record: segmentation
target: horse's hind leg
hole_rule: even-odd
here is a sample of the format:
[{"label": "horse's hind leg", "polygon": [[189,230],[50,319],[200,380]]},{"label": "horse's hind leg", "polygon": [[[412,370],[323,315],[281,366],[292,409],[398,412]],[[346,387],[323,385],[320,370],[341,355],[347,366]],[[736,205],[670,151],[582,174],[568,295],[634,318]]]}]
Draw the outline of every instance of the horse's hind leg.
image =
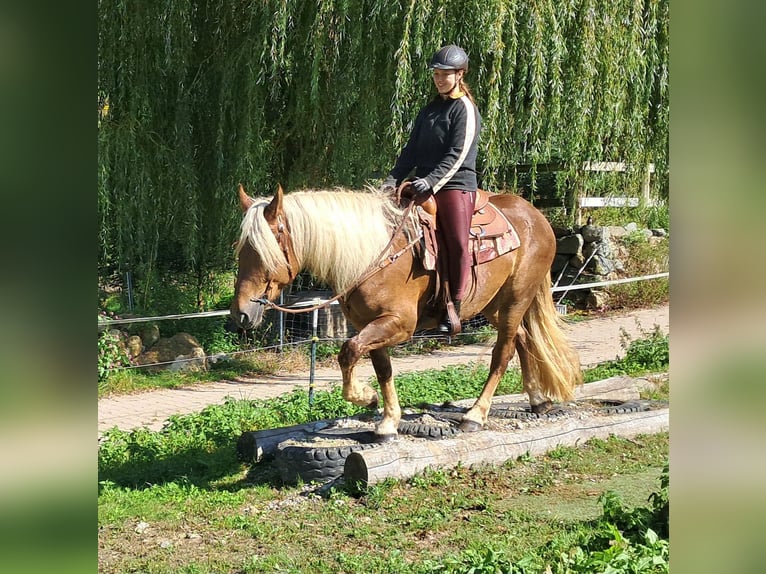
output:
[{"label": "horse's hind leg", "polygon": [[498,329],[497,341],[492,352],[492,358],[488,378],[479,397],[472,407],[463,417],[460,427],[465,432],[479,431],[486,423],[492,399],[499,383],[506,371],[508,364],[512,358],[515,351],[514,340],[521,318],[515,321],[510,321],[516,325],[495,325]]},{"label": "horse's hind leg", "polygon": [[536,358],[531,354],[529,350],[526,331],[521,327],[517,331],[515,344],[522,373],[522,377],[523,391],[527,393],[530,401],[530,406],[533,413],[543,413],[547,411],[551,408],[553,403],[543,394],[539,374],[539,368],[535,367]]}]

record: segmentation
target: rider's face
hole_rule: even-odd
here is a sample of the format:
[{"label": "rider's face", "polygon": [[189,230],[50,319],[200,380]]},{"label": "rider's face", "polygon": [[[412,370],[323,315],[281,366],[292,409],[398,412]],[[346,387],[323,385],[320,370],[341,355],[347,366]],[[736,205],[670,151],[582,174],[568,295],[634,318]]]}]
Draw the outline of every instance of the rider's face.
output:
[{"label": "rider's face", "polygon": [[457,86],[463,72],[462,70],[453,70],[433,69],[433,81],[440,95],[449,95]]}]

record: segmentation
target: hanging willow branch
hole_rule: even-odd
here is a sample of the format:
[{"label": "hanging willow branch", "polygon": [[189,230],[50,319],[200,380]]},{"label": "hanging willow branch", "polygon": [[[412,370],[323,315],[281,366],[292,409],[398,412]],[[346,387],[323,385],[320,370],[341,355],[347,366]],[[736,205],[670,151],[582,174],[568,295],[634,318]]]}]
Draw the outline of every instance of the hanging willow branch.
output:
[{"label": "hanging willow branch", "polygon": [[554,162],[573,172],[585,161],[621,161],[638,166],[655,163],[657,193],[667,193],[668,95],[668,0],[389,0],[243,1],[208,0],[129,3],[99,0],[99,162],[98,185],[100,276],[131,269],[147,293],[155,276],[190,272],[202,281],[208,272],[233,266],[230,244],[239,224],[234,189],[241,180],[253,195],[270,195],[280,181],[287,189],[339,185],[357,187],[387,174],[406,139],[417,110],[435,94],[427,61],[442,44],[459,43],[470,55],[469,81],[484,119],[479,162],[482,186],[492,189],[513,188],[519,164],[532,166]]}]

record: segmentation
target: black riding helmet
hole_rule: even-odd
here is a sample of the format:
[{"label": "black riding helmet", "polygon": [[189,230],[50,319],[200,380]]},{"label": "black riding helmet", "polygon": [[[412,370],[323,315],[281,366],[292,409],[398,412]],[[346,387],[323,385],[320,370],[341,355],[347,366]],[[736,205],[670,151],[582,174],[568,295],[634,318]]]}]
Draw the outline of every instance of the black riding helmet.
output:
[{"label": "black riding helmet", "polygon": [[463,49],[455,45],[447,45],[438,50],[433,56],[429,65],[429,69],[438,69],[461,70],[459,69],[467,70],[469,58]]}]

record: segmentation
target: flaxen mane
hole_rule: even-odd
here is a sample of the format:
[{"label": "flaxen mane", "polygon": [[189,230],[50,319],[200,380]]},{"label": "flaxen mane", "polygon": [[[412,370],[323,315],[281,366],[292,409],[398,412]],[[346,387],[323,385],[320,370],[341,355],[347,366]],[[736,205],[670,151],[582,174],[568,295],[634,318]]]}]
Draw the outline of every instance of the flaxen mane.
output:
[{"label": "flaxen mane", "polygon": [[[308,190],[284,195],[283,206],[287,223],[300,268],[306,269],[316,277],[332,286],[336,292],[342,292],[356,281],[380,255],[389,242],[402,211],[391,202],[390,197],[370,189],[362,192],[338,189],[334,190]],[[270,199],[258,199],[250,208],[242,221],[240,238],[236,249],[237,255],[247,241],[260,256],[266,269],[272,272],[286,261],[273,233],[266,222],[263,212]]]}]

